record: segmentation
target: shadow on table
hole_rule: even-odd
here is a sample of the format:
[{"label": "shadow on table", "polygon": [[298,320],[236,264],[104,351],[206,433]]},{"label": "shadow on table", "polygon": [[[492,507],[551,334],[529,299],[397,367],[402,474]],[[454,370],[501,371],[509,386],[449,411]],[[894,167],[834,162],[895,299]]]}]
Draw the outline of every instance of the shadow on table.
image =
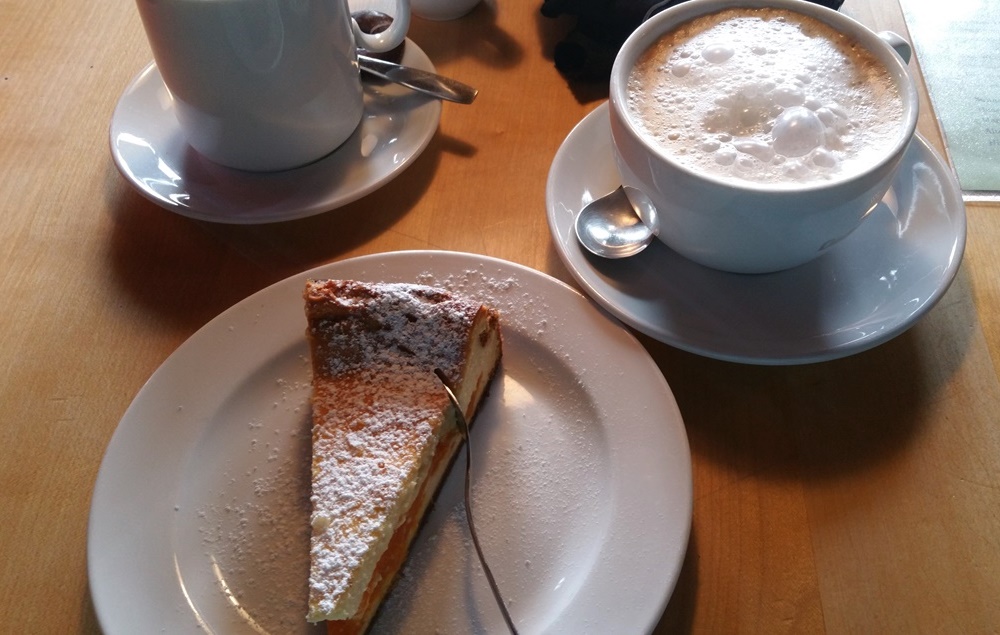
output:
[{"label": "shadow on table", "polygon": [[679,403],[695,458],[724,464],[737,473],[806,480],[829,478],[863,469],[890,459],[921,433],[921,413],[941,397],[946,384],[960,366],[968,345],[969,329],[961,326],[975,323],[967,273],[961,269],[948,294],[910,330],[876,348],[842,359],[806,365],[769,367],[723,362],[680,351],[641,335],[640,339],[660,366]]},{"label": "shadow on table", "polygon": [[387,184],[355,202],[312,217],[284,222],[254,225],[221,224],[189,219],[161,208],[130,189],[109,161],[105,189],[114,221],[107,245],[107,260],[111,281],[122,286],[139,305],[192,331],[250,294],[292,275],[341,257],[392,229],[420,200],[434,177],[442,153],[473,155],[476,148],[439,132],[412,165]]},{"label": "shadow on table", "polygon": [[98,620],[92,598],[89,591],[89,583],[86,594],[81,599],[81,605],[80,609],[82,618],[79,620],[80,626],[79,634],[97,634],[101,633]]},{"label": "shadow on table", "polygon": [[[407,36],[417,43],[436,65],[458,58],[473,58],[492,68],[509,69],[517,65],[524,55],[524,50],[517,40],[498,26],[496,19],[497,9],[494,2],[482,1],[468,14],[455,20],[438,21],[413,18]],[[455,79],[464,80],[460,76]]]},{"label": "shadow on table", "polygon": [[685,633],[690,633],[693,626],[698,584],[698,546],[696,534],[693,527],[684,561],[676,585],[665,610],[659,622],[653,631],[653,635],[661,635]]}]

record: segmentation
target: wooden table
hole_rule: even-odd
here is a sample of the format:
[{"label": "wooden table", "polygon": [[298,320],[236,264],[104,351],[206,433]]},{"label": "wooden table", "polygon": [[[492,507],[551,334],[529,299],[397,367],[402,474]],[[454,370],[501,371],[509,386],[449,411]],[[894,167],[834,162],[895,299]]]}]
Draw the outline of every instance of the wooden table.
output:
[{"label": "wooden table", "polygon": [[[267,226],[229,226],[193,221],[160,209],[137,194],[115,169],[108,152],[108,123],[119,94],[151,57],[136,11],[126,1],[54,2],[11,0],[0,3],[0,407],[0,554],[0,630],[13,633],[97,632],[98,628],[88,591],[85,547],[90,496],[102,455],[119,419],[146,379],[178,345],[221,311],[265,286],[313,266],[362,254],[408,249],[445,249],[480,253],[522,263],[573,284],[550,243],[543,194],[550,161],[566,135],[607,93],[602,86],[570,86],[554,69],[549,52],[571,23],[541,18],[535,1],[481,7],[458,23],[415,20],[410,34],[442,71],[482,89],[474,107],[445,105],[439,131],[421,158],[389,185],[343,209],[302,220]],[[842,360],[797,367],[760,367],[713,361],[641,337],[676,394],[688,430],[694,466],[694,528],[680,580],[657,632],[976,633],[1000,628],[1000,254],[1000,210],[995,203],[968,203],[969,234],[965,258],[956,280],[941,302],[911,330],[876,349]],[[906,32],[896,0],[849,0],[842,10],[874,28]],[[939,150],[944,148],[926,93],[920,130]]]}]

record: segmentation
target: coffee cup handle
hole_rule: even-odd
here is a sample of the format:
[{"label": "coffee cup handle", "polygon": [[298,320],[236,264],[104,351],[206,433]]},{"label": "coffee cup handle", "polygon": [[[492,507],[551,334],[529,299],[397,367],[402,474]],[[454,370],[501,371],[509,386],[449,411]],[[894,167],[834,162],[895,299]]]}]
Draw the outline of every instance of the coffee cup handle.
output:
[{"label": "coffee cup handle", "polygon": [[355,40],[357,46],[376,53],[389,51],[400,45],[404,40],[410,24],[410,0],[395,0],[395,3],[392,22],[388,28],[378,33],[366,34],[352,16],[351,25]]},{"label": "coffee cup handle", "polygon": [[909,63],[912,53],[911,45],[901,36],[891,31],[882,31],[877,33],[878,37],[890,46],[905,63]]}]

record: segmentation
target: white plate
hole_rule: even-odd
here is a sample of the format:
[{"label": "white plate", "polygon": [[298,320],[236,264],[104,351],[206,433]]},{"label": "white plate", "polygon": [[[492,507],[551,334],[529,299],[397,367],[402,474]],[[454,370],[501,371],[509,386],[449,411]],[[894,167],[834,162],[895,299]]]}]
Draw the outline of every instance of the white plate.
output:
[{"label": "white plate", "polygon": [[966,220],[960,189],[951,171],[921,137],[915,138],[904,159],[904,164],[882,204],[857,231],[814,262],[781,273],[757,275],[732,274],[706,268],[684,259],[657,240],[640,255],[615,262],[592,256],[579,246],[572,226],[582,206],[619,186],[618,173],[614,163],[606,102],[587,115],[568,135],[552,162],[546,191],[548,222],[559,257],[589,295],[624,322],[651,337],[684,350],[717,359],[758,364],[791,364],[823,361],[861,352],[901,334],[932,307],[946,291],[959,267],[965,246]]},{"label": "white plate", "polygon": [[[137,632],[252,633],[251,619],[269,633],[312,633],[304,621],[308,531],[309,367],[301,293],[307,276],[418,282],[441,286],[487,301],[502,311],[504,362],[473,428],[477,526],[488,560],[522,633],[638,633],[653,629],[674,587],[685,553],[692,511],[691,466],[686,434],[673,395],[653,360],[627,331],[582,295],[546,275],[505,261],[451,252],[397,252],[337,262],[280,282],[235,305],[193,335],[153,374],[124,415],[107,449],[93,493],[88,545],[90,588],[101,626],[108,635]],[[462,514],[462,469],[453,469],[414,547],[403,577],[383,607],[374,633],[502,632],[503,622],[471,546]]]},{"label": "white plate", "polygon": [[[435,133],[440,120],[441,102],[398,86],[364,83],[365,114],[358,128],[348,140],[327,157],[301,168],[273,173],[254,173],[227,168],[204,159],[186,143],[173,112],[172,100],[154,63],[150,63],[124,91],[114,112],[110,128],[110,148],[116,166],[137,190],[151,201],[178,214],[207,221],[246,224],[290,220],[326,212],[359,199],[393,179],[422,153]],[[407,39],[402,63],[433,72],[434,68],[424,51]]]}]

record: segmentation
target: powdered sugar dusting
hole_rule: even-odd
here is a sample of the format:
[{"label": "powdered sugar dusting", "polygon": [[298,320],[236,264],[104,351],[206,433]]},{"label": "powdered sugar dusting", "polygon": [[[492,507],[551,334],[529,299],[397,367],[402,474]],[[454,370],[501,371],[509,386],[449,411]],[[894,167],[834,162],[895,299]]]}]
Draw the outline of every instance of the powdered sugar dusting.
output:
[{"label": "powdered sugar dusting", "polygon": [[507,322],[517,323],[526,328],[535,327],[535,335],[542,335],[551,325],[554,315],[546,299],[524,290],[517,278],[507,273],[492,275],[483,268],[468,268],[459,272],[441,276],[426,271],[418,274],[416,279],[422,284],[443,288],[451,292],[472,298],[497,309]]},{"label": "powdered sugar dusting", "polygon": [[479,305],[425,286],[404,284],[363,284],[339,281],[309,282],[306,293],[314,360],[312,529],[309,620],[343,619],[356,614],[364,591],[396,528],[412,504],[441,434],[439,417],[449,404],[432,370],[439,368],[454,381],[458,378],[464,354],[464,346]]},{"label": "powdered sugar dusting", "polygon": [[[436,446],[437,431],[432,423],[442,410],[424,409],[417,411],[388,404],[373,407],[361,415],[364,421],[343,435],[321,430],[314,444],[315,455],[326,457],[314,462],[312,529],[311,616],[328,615],[350,616],[356,611],[358,602],[343,603],[353,583],[364,588],[400,519],[415,497],[419,471]],[[372,393],[363,397],[370,399],[389,387],[380,383],[371,387]],[[395,384],[405,378],[395,375]]]},{"label": "powdered sugar dusting", "polygon": [[[213,564],[219,590],[246,624],[260,633],[291,633],[301,629],[306,597],[308,526],[308,461],[308,438],[304,429],[300,438],[289,440],[299,446],[281,458],[264,458],[270,469],[257,469],[231,475],[230,479],[249,483],[252,495],[238,498],[219,491],[215,500],[197,508],[198,528],[206,555]],[[279,451],[276,445],[266,446],[255,439],[248,452],[274,457]]]},{"label": "powdered sugar dusting", "polygon": [[277,377],[267,371],[254,377],[241,393],[250,399],[239,399],[209,424],[185,472],[187,484],[175,508],[178,518],[178,571],[189,596],[197,599],[193,606],[202,628],[218,632],[287,634],[309,632],[303,618],[307,604],[310,428],[308,402],[309,388],[308,367],[291,352],[277,362],[287,375]]}]

